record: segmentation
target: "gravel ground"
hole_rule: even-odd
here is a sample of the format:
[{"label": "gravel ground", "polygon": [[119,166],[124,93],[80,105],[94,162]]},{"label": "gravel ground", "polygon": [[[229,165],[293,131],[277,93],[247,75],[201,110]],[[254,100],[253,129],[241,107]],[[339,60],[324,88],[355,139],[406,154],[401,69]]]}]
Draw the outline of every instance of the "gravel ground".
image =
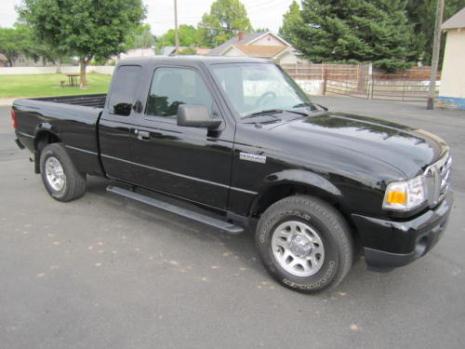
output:
[{"label": "gravel ground", "polygon": [[425,111],[423,106],[342,98],[319,97],[313,99],[334,109],[375,116],[419,127],[438,134],[450,143],[454,160],[453,184],[456,192],[456,202],[449,227],[442,240],[426,257],[408,266],[383,274],[366,271],[363,261],[357,263],[338,290],[330,294],[306,296],[281,287],[272,281],[258,261],[251,235],[229,236],[209,228],[151,208],[119,198],[105,192],[105,180],[90,178],[87,195],[78,201],[62,204],[49,198],[42,186],[39,176],[34,175],[26,151],[20,151],[13,142],[8,107],[0,109],[0,348],[211,348],[265,347],[270,348],[297,347],[350,348],[465,348],[465,342],[465,252],[465,131],[465,113],[450,111]]}]

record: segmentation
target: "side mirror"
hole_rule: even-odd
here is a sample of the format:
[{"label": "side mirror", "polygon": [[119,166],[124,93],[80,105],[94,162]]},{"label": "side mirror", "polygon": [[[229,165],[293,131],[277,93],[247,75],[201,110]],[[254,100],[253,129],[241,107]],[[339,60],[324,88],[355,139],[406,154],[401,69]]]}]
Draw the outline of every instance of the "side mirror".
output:
[{"label": "side mirror", "polygon": [[132,107],[135,112],[137,113],[141,113],[143,110],[143,105],[141,101],[139,100],[137,100]]},{"label": "side mirror", "polygon": [[113,113],[117,115],[124,116],[129,116],[133,107],[134,106],[130,103],[119,103],[114,105],[113,106]]},{"label": "side mirror", "polygon": [[209,113],[208,108],[202,105],[194,105],[182,104],[178,106],[177,117],[177,126],[201,127],[211,129],[215,129],[219,127],[221,123],[221,120],[215,119],[211,119]]}]

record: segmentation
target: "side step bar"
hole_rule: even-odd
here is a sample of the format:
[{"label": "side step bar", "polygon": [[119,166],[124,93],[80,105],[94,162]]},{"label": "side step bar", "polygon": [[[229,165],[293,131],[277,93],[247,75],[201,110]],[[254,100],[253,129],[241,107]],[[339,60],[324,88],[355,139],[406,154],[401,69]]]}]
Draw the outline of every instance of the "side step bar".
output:
[{"label": "side step bar", "polygon": [[181,207],[141,194],[119,187],[109,185],[106,189],[108,192],[134,200],[178,215],[204,224],[217,228],[231,234],[237,234],[241,233],[245,230],[237,225],[212,217]]}]

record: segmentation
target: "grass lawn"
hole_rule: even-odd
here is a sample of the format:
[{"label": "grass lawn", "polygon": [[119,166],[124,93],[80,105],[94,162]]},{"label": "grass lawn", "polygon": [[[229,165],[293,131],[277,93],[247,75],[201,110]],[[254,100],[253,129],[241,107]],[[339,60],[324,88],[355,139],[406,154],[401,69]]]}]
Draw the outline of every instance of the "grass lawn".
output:
[{"label": "grass lawn", "polygon": [[64,81],[68,82],[68,78],[62,74],[18,75],[0,75],[0,98],[25,97],[41,97],[56,96],[75,95],[101,93],[107,93],[111,77],[110,75],[106,75],[94,73],[87,73],[88,86],[85,90],[78,87],[60,87],[60,81]]}]

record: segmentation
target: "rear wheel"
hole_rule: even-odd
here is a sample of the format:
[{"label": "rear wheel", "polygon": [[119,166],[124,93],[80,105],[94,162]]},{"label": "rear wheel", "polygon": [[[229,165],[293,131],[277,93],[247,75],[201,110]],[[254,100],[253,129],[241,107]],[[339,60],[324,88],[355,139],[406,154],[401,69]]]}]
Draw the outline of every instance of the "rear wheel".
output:
[{"label": "rear wheel", "polygon": [[55,199],[59,201],[66,202],[79,198],[85,193],[86,187],[86,182],[85,175],[78,172],[71,160],[65,149],[61,143],[47,144],[42,150],[40,158],[40,167],[42,179],[45,187],[49,194]]},{"label": "rear wheel", "polygon": [[261,217],[257,227],[256,236],[256,244],[262,260],[269,273],[284,286],[306,293],[315,293],[330,288],[336,287],[343,279],[349,271],[353,261],[353,244],[349,228],[343,217],[332,207],[320,199],[308,196],[298,195],[283,199],[270,206]]}]

